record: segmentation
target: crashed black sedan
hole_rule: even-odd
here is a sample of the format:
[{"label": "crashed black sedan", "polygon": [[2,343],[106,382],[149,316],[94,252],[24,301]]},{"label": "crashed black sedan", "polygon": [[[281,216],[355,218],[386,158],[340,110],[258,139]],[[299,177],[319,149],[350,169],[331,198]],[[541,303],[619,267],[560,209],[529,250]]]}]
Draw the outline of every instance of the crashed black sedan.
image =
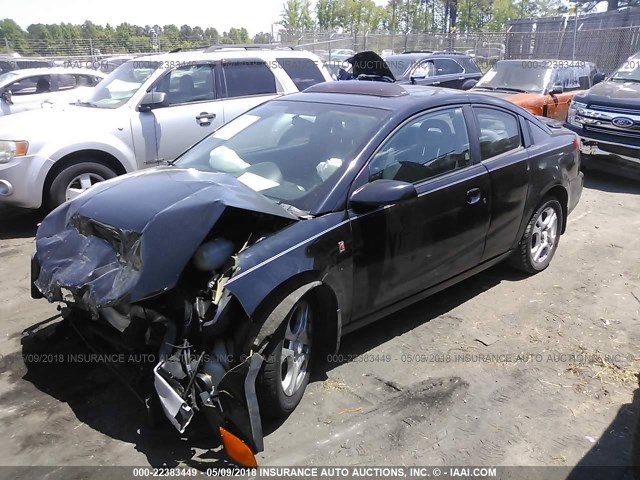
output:
[{"label": "crashed black sedan", "polygon": [[315,355],[338,349],[341,336],[506,259],[529,274],[545,269],[555,254],[569,214],[579,201],[583,184],[576,135],[561,128],[551,129],[523,109],[500,99],[452,90],[377,82],[342,81],[319,84],[299,93],[268,102],[233,120],[183,154],[173,165],[146,170],[103,182],[52,212],[38,229],[32,267],[33,295],[64,304],[63,315],[87,341],[119,351],[155,352],[157,361],[148,373],[149,387],[171,423],[182,433],[190,422],[206,417],[235,463],[255,465],[255,453],[263,449],[262,417],[288,415],[301,400]]}]

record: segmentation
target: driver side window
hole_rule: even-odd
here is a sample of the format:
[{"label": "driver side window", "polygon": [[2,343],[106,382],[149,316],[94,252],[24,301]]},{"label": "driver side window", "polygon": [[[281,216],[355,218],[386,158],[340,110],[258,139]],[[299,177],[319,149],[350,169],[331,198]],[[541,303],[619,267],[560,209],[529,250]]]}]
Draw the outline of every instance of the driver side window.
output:
[{"label": "driver side window", "polygon": [[470,166],[472,162],[469,147],[469,139],[462,108],[458,107],[439,111],[420,116],[406,124],[394,133],[373,158],[369,165],[370,181],[381,179],[391,179],[415,183],[419,183],[433,177]]},{"label": "driver side window", "polygon": [[423,77],[428,77],[435,76],[435,72],[436,74],[434,63],[431,61],[425,61],[418,65],[414,71],[413,76],[420,77],[425,76]]},{"label": "driver side window", "polygon": [[51,91],[51,80],[49,75],[38,75],[24,78],[9,85],[7,89],[11,91],[13,95],[25,95],[47,93]]},{"label": "driver side window", "polygon": [[167,93],[167,101],[169,105],[174,105],[199,102],[212,100],[215,98],[214,87],[214,78],[212,65],[206,64],[192,64],[171,70],[160,82],[156,88],[156,91]]}]

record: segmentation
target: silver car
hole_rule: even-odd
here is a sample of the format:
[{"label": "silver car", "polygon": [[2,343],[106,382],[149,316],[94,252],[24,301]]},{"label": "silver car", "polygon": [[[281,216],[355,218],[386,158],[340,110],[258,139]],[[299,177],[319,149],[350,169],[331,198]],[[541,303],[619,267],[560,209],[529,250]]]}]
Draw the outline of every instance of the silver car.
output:
[{"label": "silver car", "polygon": [[45,67],[14,70],[0,75],[0,116],[7,115],[34,109],[39,109],[56,103],[60,104],[72,102],[89,95],[93,87],[106,77],[105,73],[89,69],[68,68],[60,67]]},{"label": "silver car", "polygon": [[59,109],[51,109],[26,112],[0,119],[0,202],[28,208],[38,208],[43,205],[52,208],[82,193],[96,183],[122,174],[173,160],[181,153],[220,126],[255,106],[279,95],[302,90],[316,83],[331,80],[331,76],[318,57],[309,52],[278,49],[251,49],[225,48],[220,50],[171,53],[136,58],[121,65],[96,87],[90,96],[82,102]]}]

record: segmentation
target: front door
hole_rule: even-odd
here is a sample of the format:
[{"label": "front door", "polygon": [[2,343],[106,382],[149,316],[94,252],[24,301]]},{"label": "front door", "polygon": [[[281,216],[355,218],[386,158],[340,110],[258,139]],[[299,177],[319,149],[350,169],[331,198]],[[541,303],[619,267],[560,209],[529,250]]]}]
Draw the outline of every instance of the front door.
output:
[{"label": "front door", "polygon": [[222,103],[217,99],[214,78],[213,63],[191,63],[172,70],[165,75],[153,90],[166,93],[166,105],[148,112],[141,112],[140,115],[149,116],[153,118],[158,161],[169,161],[174,159],[188,148],[208,135],[224,123],[224,114]]},{"label": "front door", "polygon": [[[420,292],[479,264],[483,254],[489,221],[490,184],[487,171],[472,154],[462,106],[441,109],[417,116],[395,131],[373,157],[361,175],[366,175],[366,180],[392,179],[414,183],[418,193],[417,198],[360,215],[350,212],[356,253],[354,257],[354,320]],[[360,177],[354,185],[363,183]]]}]

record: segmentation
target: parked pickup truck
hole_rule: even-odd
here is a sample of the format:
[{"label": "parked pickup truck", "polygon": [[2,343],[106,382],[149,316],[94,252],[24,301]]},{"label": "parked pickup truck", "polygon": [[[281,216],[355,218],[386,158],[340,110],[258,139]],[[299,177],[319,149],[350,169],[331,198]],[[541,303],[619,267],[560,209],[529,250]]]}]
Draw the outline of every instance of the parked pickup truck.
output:
[{"label": "parked pickup truck", "polygon": [[640,169],[640,51],[629,59],[603,82],[585,92],[575,96],[571,104],[565,126],[578,134],[581,140],[582,164],[616,171],[629,170],[637,174]]},{"label": "parked pickup truck", "polygon": [[86,100],[63,108],[24,112],[0,118],[0,202],[28,208],[55,207],[82,193],[96,183],[135,170],[168,162],[225,123],[257,105],[282,94],[297,92],[317,83],[332,79],[315,54],[296,50],[211,47],[203,51],[181,52],[139,57],[122,64],[93,89],[92,93]]},{"label": "parked pickup truck", "polygon": [[570,102],[573,97],[592,87],[604,78],[603,74],[598,72],[595,65],[587,62],[564,60],[504,60],[496,63],[473,88],[474,92],[483,93],[504,98],[524,108],[535,115],[551,118],[563,122],[566,118]]}]

